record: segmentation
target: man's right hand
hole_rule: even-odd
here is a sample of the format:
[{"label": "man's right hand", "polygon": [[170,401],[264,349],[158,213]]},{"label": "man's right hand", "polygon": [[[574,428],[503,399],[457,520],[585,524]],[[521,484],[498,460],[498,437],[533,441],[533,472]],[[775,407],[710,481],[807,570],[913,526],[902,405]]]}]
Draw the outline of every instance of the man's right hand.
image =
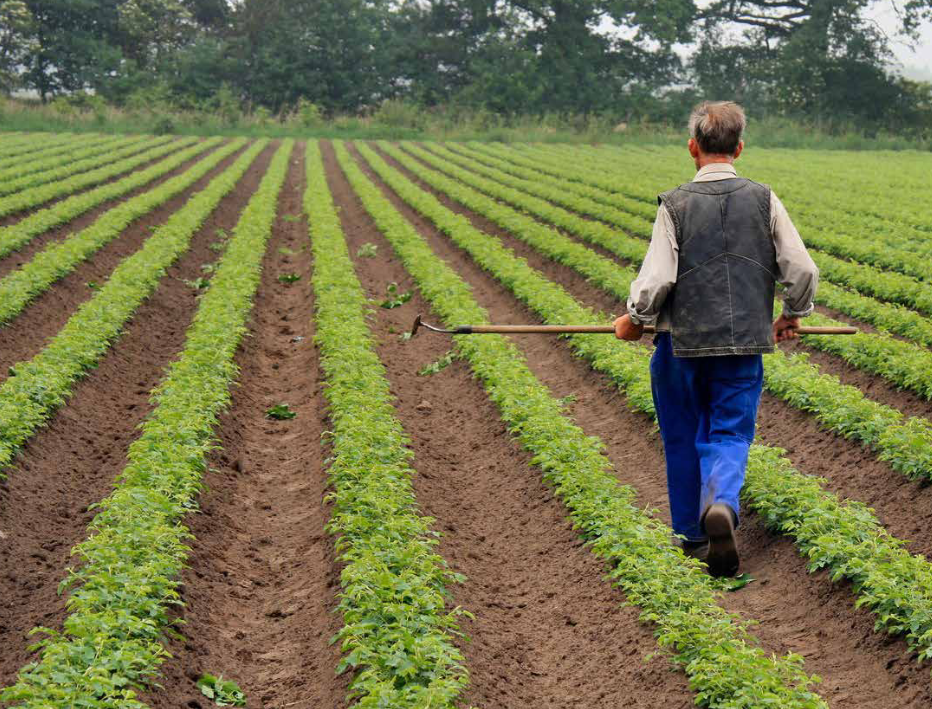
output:
[{"label": "man's right hand", "polygon": [[644,326],[640,324],[635,324],[629,315],[627,314],[614,320],[615,335],[618,339],[630,341],[636,341],[642,338]]},{"label": "man's right hand", "polygon": [[777,343],[798,338],[798,334],[796,331],[800,326],[800,318],[789,318],[782,315],[773,323],[773,332],[774,342]]}]

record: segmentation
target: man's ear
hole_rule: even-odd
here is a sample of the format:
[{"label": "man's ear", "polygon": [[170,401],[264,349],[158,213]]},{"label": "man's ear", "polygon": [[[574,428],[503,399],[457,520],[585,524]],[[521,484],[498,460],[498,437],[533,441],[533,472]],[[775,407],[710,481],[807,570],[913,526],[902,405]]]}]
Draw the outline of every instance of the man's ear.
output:
[{"label": "man's ear", "polygon": [[700,152],[698,141],[694,138],[690,138],[687,145],[689,152],[693,159],[698,159]]},{"label": "man's ear", "polygon": [[734,154],[734,159],[737,160],[741,154],[743,150],[744,146],[744,140],[740,140],[736,150]]}]

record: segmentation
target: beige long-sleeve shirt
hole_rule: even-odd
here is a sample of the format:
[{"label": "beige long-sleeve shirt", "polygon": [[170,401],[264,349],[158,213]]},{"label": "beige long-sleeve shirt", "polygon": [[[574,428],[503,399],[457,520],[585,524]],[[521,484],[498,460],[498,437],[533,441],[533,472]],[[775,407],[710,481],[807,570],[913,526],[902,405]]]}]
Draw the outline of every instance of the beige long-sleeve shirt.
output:
[{"label": "beige long-sleeve shirt", "polygon": [[[676,282],[679,256],[674,223],[666,207],[660,204],[654,226],[650,244],[638,276],[631,286],[628,311],[635,323],[654,323],[661,313],[661,307]],[[771,190],[771,231],[775,247],[779,281],[784,287],[784,314],[788,317],[805,317],[812,313],[814,307],[813,300],[817,288],[819,271],[809,255],[799,234],[782,203]],[[733,178],[738,176],[733,165],[725,163],[715,163],[704,166],[696,175],[693,181],[700,182]],[[670,322],[656,322],[658,330],[670,330]]]}]

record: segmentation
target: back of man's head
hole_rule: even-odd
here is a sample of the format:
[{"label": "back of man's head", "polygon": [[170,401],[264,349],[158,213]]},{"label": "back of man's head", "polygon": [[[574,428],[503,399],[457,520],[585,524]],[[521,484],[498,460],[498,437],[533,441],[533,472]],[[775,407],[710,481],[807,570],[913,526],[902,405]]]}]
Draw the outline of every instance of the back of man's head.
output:
[{"label": "back of man's head", "polygon": [[744,111],[738,104],[728,101],[720,102],[703,102],[694,109],[689,120],[689,128],[690,136],[695,139],[703,153],[714,155],[735,155],[746,126],[746,119]]}]

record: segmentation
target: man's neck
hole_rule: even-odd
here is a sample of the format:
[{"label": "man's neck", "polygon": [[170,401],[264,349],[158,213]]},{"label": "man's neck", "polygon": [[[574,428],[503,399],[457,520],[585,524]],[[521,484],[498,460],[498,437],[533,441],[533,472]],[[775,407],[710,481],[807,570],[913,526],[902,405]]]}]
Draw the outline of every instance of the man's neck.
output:
[{"label": "man's neck", "polygon": [[699,170],[708,165],[717,164],[723,164],[734,165],[734,157],[725,155],[701,155],[695,159],[696,170]]}]

